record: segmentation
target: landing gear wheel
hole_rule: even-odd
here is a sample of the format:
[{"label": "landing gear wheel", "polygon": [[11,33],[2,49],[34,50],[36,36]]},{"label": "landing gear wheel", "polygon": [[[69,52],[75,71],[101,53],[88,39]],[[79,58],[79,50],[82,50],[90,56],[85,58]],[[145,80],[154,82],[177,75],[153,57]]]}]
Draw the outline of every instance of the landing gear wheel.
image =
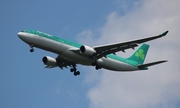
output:
[{"label": "landing gear wheel", "polygon": [[101,69],[101,68],[102,67],[97,65],[95,68],[96,70]]},{"label": "landing gear wheel", "polygon": [[72,72],[74,72],[74,69],[72,68],[69,70]]},{"label": "landing gear wheel", "polygon": [[30,52],[34,52],[34,49],[30,49]]},{"label": "landing gear wheel", "polygon": [[77,71],[77,75],[80,75],[80,73],[81,72]]},{"label": "landing gear wheel", "polygon": [[77,76],[77,72],[74,72],[74,76]]},{"label": "landing gear wheel", "polygon": [[97,65],[95,68],[97,71],[99,69]]},{"label": "landing gear wheel", "polygon": [[74,76],[80,75],[80,72],[78,71],[76,72],[74,72]]},{"label": "landing gear wheel", "polygon": [[31,46],[30,52],[34,52],[34,48],[33,50],[34,45],[33,44],[29,44],[30,48]]}]

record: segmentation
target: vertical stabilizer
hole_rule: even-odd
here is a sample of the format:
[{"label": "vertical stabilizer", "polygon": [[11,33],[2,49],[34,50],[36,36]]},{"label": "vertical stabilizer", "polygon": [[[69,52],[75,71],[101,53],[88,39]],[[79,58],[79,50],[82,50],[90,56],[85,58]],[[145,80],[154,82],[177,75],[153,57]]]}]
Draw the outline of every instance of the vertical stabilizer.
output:
[{"label": "vertical stabilizer", "polygon": [[148,53],[149,45],[145,44],[144,44],[137,50],[136,51],[131,57],[127,58],[127,59],[136,61],[140,64],[143,64],[146,57],[147,51]]}]

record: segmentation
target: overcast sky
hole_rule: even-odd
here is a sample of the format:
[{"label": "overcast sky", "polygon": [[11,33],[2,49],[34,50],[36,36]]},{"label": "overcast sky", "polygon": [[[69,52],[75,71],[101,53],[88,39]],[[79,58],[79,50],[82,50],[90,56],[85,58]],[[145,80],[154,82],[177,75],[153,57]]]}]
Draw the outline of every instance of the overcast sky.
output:
[{"label": "overcast sky", "polygon": [[[13,1],[3,0],[0,5],[0,11],[1,15],[0,22],[0,37],[1,49],[0,76],[0,108],[25,108],[39,107],[48,108],[50,107],[57,108],[61,107],[64,108],[84,107],[91,108],[180,108],[180,67],[179,69],[180,39],[179,35],[180,33],[180,13],[179,0],[94,0],[89,1],[83,0],[72,1],[62,0],[56,0],[52,1],[48,0],[33,0],[29,1],[25,0],[19,0]],[[45,69],[41,61],[42,57],[46,55],[54,57],[58,55],[35,48],[34,54],[29,52],[29,46],[24,43],[18,38],[17,33],[25,29],[32,29],[44,32],[73,41],[92,46],[126,41],[146,37],[160,34],[167,30],[170,30],[166,37],[146,43],[151,45],[146,58],[145,63],[161,60],[167,60],[170,62],[151,67],[146,71],[141,71],[126,73],[109,71],[104,69],[97,71],[92,67],[87,67],[79,65],[77,69],[81,71],[81,75],[76,77],[67,69],[62,70],[58,68],[50,69]],[[119,56],[126,57],[130,56],[135,50],[127,50],[126,53],[120,52],[118,54]]]}]

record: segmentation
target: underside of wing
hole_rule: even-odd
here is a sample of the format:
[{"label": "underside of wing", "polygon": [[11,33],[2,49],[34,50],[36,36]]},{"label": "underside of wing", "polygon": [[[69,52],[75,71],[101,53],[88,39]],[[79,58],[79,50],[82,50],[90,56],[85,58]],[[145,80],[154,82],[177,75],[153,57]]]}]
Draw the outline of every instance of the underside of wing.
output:
[{"label": "underside of wing", "polygon": [[42,58],[42,62],[47,66],[44,68],[52,68],[57,67],[57,66],[61,68],[61,69],[70,67],[70,71],[74,73],[75,76],[80,75],[80,73],[81,72],[77,71],[76,66],[77,68],[76,63],[70,61],[66,59],[59,55],[57,58],[54,58],[49,56],[45,56]]},{"label": "underside of wing", "polygon": [[45,56],[42,58],[42,62],[47,66],[44,68],[53,68],[58,66],[59,67],[62,69],[65,67],[66,69],[68,66],[72,67],[76,67],[76,64],[68,60],[67,60],[59,55],[57,58],[54,58],[49,56]]},{"label": "underside of wing", "polygon": [[56,59],[57,61],[57,66],[59,66],[62,70],[65,66],[66,69],[69,65],[69,67],[76,67],[76,64],[70,61],[65,59],[59,55]]}]

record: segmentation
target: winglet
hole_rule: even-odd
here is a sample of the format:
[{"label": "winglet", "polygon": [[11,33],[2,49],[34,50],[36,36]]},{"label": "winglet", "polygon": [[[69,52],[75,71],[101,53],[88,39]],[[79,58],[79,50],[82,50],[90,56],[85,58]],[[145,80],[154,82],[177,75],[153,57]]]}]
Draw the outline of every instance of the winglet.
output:
[{"label": "winglet", "polygon": [[166,36],[169,31],[165,31],[167,32],[162,33],[161,36]]}]

